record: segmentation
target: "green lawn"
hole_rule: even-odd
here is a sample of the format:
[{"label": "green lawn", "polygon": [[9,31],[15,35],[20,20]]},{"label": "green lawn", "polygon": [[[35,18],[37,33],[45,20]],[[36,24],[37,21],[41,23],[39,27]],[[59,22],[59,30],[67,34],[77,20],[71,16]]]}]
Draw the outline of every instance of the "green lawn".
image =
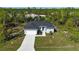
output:
[{"label": "green lawn", "polygon": [[20,46],[24,38],[22,37],[18,37],[16,38],[11,40],[3,43],[4,42],[0,43],[0,51],[16,51]]},{"label": "green lawn", "polygon": [[[47,36],[46,37],[36,37],[35,47],[36,51],[51,51],[52,50],[52,51],[60,51],[61,50],[61,51],[69,51],[69,50],[72,51],[72,50],[79,50],[79,42],[76,41],[76,42],[74,40],[70,40],[73,39],[71,37],[72,36],[72,33],[71,33],[67,31],[67,33],[65,33],[65,31],[59,31],[59,32],[55,32],[55,33],[53,33],[53,35],[47,34]],[[74,38],[75,36],[73,36]],[[73,35],[74,35],[74,34]],[[78,38],[79,38],[79,37]]]}]

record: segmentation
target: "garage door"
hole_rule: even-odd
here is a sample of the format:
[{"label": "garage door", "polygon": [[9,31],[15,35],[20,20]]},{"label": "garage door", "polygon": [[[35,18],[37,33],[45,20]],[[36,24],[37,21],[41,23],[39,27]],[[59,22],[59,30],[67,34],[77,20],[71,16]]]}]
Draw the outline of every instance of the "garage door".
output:
[{"label": "garage door", "polygon": [[37,34],[37,30],[27,30],[26,29],[25,34],[33,35],[36,35]]}]

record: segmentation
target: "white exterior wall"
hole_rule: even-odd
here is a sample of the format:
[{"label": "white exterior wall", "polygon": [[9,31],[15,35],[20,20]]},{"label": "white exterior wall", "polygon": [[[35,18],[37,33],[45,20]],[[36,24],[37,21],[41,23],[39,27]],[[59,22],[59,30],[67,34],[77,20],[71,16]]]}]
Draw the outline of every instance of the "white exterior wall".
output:
[{"label": "white exterior wall", "polygon": [[54,29],[48,29],[47,28],[46,33],[50,33],[51,32],[49,31],[54,32]]},{"label": "white exterior wall", "polygon": [[24,30],[25,34],[36,35],[37,34],[37,30]]},{"label": "white exterior wall", "polygon": [[49,33],[51,32],[49,31],[54,32],[54,29],[44,29],[46,30],[42,31],[42,35],[37,35],[37,30],[32,30],[34,29],[30,30],[24,30],[24,32],[27,36],[27,34],[31,35],[42,36],[46,36],[45,33]]}]

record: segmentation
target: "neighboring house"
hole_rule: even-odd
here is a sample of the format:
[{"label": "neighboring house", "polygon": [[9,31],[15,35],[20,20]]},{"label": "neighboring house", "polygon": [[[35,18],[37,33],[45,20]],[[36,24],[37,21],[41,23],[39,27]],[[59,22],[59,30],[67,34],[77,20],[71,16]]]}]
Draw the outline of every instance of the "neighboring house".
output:
[{"label": "neighboring house", "polygon": [[56,30],[54,25],[51,25],[53,24],[45,21],[30,21],[32,22],[28,22],[25,26],[24,30],[25,34],[29,34],[39,36],[45,36],[46,34],[44,33],[48,33],[53,32]]},{"label": "neighboring house", "polygon": [[28,17],[26,18],[31,17],[33,18],[39,16],[36,14],[26,14],[25,17]]},{"label": "neighboring house", "polygon": [[38,15],[42,17],[46,17],[46,15]]},{"label": "neighboring house", "polygon": [[29,17],[35,18],[34,17],[42,16],[40,17],[46,17],[46,15],[42,15],[34,14],[30,13],[32,14],[27,14],[24,16],[28,18]]}]

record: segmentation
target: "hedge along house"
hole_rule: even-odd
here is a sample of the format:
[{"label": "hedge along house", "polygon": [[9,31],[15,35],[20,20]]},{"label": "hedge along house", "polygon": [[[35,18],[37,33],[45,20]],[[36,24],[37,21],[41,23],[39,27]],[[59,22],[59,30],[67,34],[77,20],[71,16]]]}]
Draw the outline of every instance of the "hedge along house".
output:
[{"label": "hedge along house", "polygon": [[52,32],[52,33],[56,30],[55,25],[54,27],[51,23],[44,21],[32,21],[28,23],[25,25],[24,31],[26,35],[27,34],[39,36],[46,36],[45,32],[46,33],[48,33]]}]

